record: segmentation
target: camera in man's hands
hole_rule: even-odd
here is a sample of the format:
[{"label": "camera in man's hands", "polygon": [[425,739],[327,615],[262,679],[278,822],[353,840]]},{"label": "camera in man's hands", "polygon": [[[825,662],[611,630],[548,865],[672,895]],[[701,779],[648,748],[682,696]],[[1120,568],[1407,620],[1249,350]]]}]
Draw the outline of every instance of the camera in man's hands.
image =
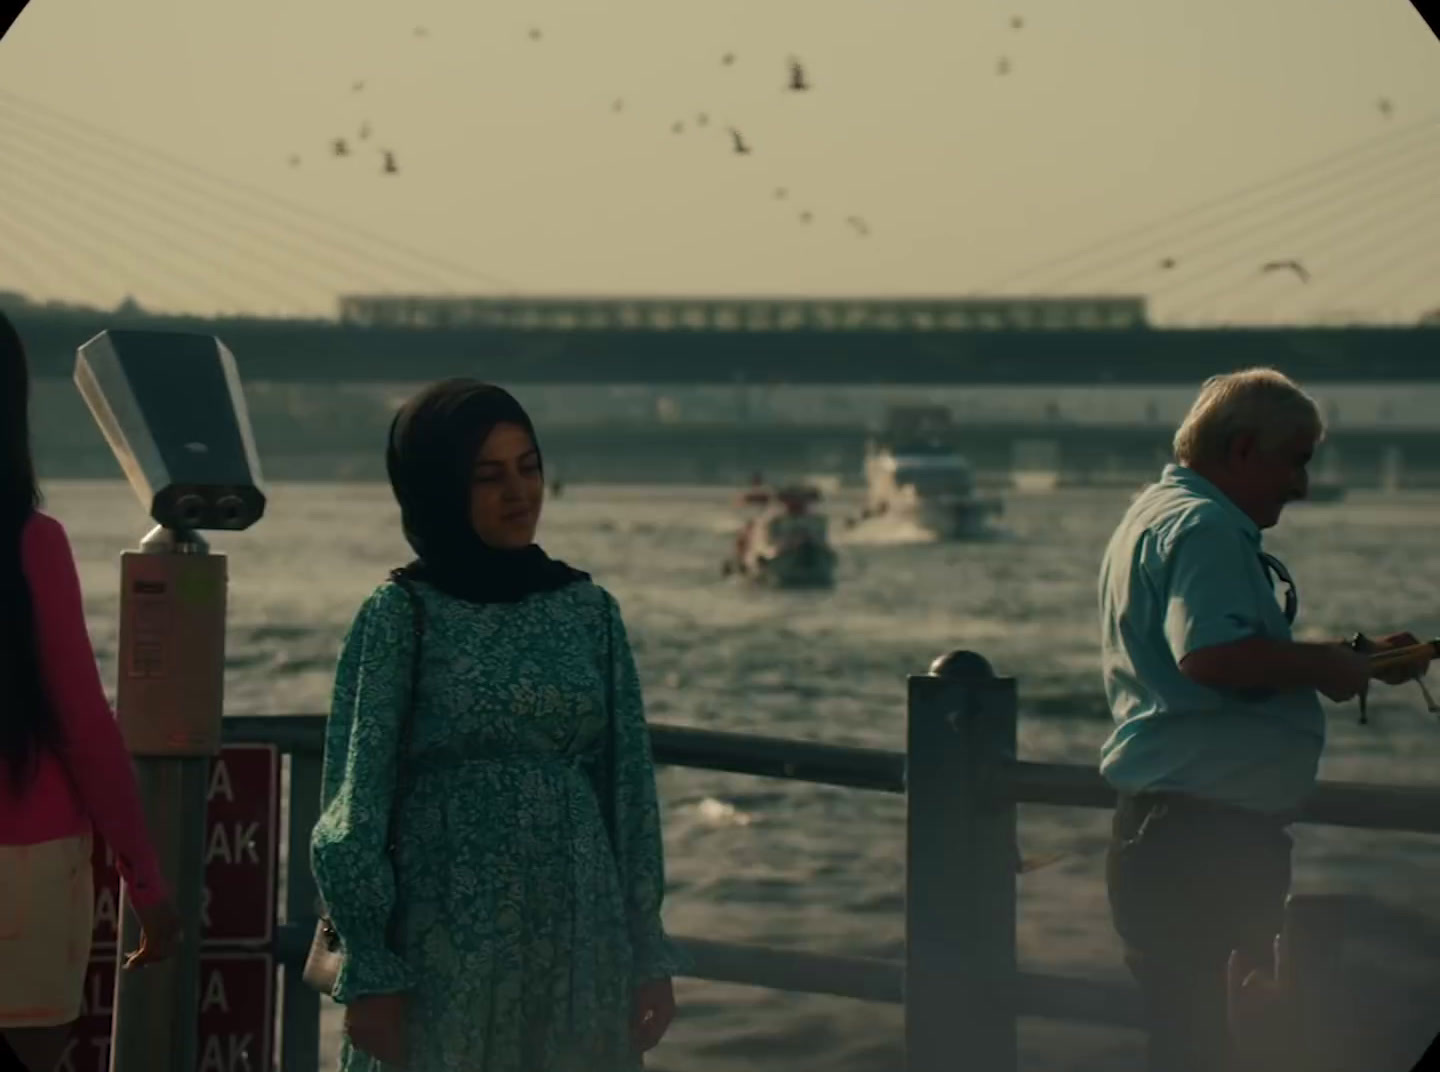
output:
[{"label": "camera in man's hands", "polygon": [[247,529],[263,515],[266,499],[260,488],[259,464],[235,359],[225,345],[213,336],[188,333],[120,330],[102,332],[78,348],[75,382],[137,495],[158,525],[178,532]]}]

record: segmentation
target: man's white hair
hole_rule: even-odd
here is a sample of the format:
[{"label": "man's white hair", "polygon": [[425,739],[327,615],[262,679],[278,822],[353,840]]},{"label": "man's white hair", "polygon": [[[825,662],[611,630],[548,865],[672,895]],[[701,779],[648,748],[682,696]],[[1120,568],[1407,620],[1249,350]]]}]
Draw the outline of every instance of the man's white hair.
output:
[{"label": "man's white hair", "polygon": [[1324,423],[1315,401],[1285,374],[1271,368],[1253,368],[1208,378],[1174,437],[1173,448],[1176,461],[1183,465],[1224,463],[1233,437],[1242,434],[1255,435],[1262,449],[1272,449],[1302,433],[1312,435],[1317,444],[1324,436]]}]

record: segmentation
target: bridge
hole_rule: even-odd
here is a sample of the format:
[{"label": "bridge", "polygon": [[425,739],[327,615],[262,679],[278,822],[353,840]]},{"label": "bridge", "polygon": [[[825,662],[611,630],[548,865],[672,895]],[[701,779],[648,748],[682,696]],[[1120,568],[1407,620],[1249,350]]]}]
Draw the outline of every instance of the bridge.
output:
[{"label": "bridge", "polygon": [[[28,344],[37,377],[69,377],[77,347],[102,329],[191,330],[219,336],[232,350],[246,380],[313,383],[418,381],[471,374],[507,383],[646,384],[1194,384],[1217,372],[1253,365],[1275,365],[1306,383],[1440,381],[1440,327],[1155,328],[1145,326],[952,328],[933,312],[926,327],[888,325],[865,303],[825,302],[838,324],[869,319],[855,328],[774,323],[798,315],[780,303],[749,303],[733,323],[724,323],[721,303],[689,305],[707,317],[703,327],[685,323],[682,303],[667,301],[648,308],[632,300],[587,306],[570,299],[552,303],[575,323],[487,324],[435,325],[228,318],[205,319],[11,306],[10,315]],[[625,310],[639,307],[650,320],[624,324]],[[601,326],[584,318],[594,309],[608,321]],[[911,311],[894,302],[886,318]],[[656,307],[670,319],[661,327]]]},{"label": "bridge", "polygon": [[[547,295],[406,244],[299,203],[0,89],[0,130],[8,147],[0,201],[0,298],[26,338],[40,377],[68,377],[76,347],[106,327],[213,332],[233,349],[247,380],[309,383],[413,381],[469,373],[515,384],[1192,384],[1215,372],[1252,364],[1274,364],[1308,383],[1402,383],[1440,379],[1440,327],[1418,323],[1428,281],[1440,277],[1434,176],[1440,164],[1440,127],[1433,116],[1392,124],[1361,143],[986,284],[977,294],[883,298]],[[1389,308],[1390,326],[1293,326],[1341,302]],[[1298,251],[1310,267],[1301,280],[1261,271],[1266,262]],[[1261,307],[1292,326],[1226,327]],[[192,307],[201,292],[217,314],[205,317],[146,311]],[[1171,313],[1162,327],[1150,315],[1158,301]],[[53,297],[81,293],[102,309]]]}]

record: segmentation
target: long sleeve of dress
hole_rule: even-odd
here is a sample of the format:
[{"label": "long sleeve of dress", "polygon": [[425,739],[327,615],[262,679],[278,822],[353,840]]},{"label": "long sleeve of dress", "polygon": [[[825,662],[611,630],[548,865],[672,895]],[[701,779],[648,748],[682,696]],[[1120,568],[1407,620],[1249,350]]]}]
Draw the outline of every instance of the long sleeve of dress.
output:
[{"label": "long sleeve of dress", "polygon": [[39,661],[45,691],[60,723],[64,745],[63,763],[93,824],[116,854],[118,868],[136,905],[147,907],[168,895],[148,833],[131,760],[102,686],[85,620],[79,579],[67,535],[59,521],[37,514],[26,524],[21,543],[22,568],[31,591]]},{"label": "long sleeve of dress", "polygon": [[663,845],[652,755],[638,674],[618,605],[610,598],[609,603],[609,628],[612,718],[615,745],[613,782],[616,854],[628,919],[635,983],[670,977],[680,972],[683,960],[663,929],[661,910],[665,888]]},{"label": "long sleeve of dress", "polygon": [[312,834],[311,857],[315,877],[340,941],[344,960],[332,996],[343,1003],[367,995],[409,990],[414,981],[404,961],[388,948],[388,928],[396,897],[396,879],[388,848],[391,808],[394,799],[401,720],[410,702],[410,673],[415,644],[412,613],[407,592],[392,584],[380,587],[362,607],[345,640],[338,666],[326,736],[320,817]]}]

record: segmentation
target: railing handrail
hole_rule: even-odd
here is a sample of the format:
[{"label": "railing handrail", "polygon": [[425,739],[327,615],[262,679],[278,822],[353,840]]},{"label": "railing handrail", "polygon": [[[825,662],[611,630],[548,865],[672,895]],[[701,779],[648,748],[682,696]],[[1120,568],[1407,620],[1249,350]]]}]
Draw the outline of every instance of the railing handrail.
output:
[{"label": "railing handrail", "polygon": [[[902,751],[830,744],[809,740],[651,723],[652,745],[658,764],[811,782],[899,794],[905,791],[906,756]],[[1392,831],[1440,834],[1440,787],[1333,781],[1322,781],[1300,811],[1300,822]],[[1113,807],[1116,793],[1095,768],[1074,764],[1014,760],[1007,763],[995,788],[1015,802],[1107,809]],[[224,721],[225,739],[237,743],[274,743],[283,751],[319,754],[324,749],[324,713],[292,714],[227,716]]]}]

